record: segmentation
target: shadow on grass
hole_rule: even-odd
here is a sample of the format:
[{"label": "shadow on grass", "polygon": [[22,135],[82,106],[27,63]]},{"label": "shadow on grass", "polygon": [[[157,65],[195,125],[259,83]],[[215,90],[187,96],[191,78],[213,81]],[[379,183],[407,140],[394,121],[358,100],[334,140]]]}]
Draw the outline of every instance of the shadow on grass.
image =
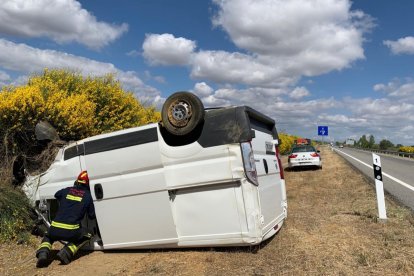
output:
[{"label": "shadow on grass", "polygon": [[245,246],[233,246],[211,247],[202,247],[180,248],[165,248],[143,249],[120,249],[104,251],[105,254],[122,253],[152,253],[167,252],[165,253],[174,252],[220,252],[235,253],[239,253],[243,252],[246,253],[257,254],[260,250],[264,248],[280,233],[280,229],[275,235],[257,245]]},{"label": "shadow on grass", "polygon": [[[52,262],[56,261],[60,263],[60,265],[65,265],[61,263],[57,255],[60,250],[56,250],[54,249],[50,251],[48,260],[44,267],[45,268],[49,266]],[[72,259],[71,263],[76,260],[84,256],[88,255],[92,253],[92,251],[86,251],[80,250],[80,252],[79,250],[73,259]],[[70,264],[69,262],[68,266]]]},{"label": "shadow on grass", "polygon": [[301,166],[299,167],[285,168],[284,170],[289,172],[300,171],[316,171],[321,170],[321,168],[317,166]]}]

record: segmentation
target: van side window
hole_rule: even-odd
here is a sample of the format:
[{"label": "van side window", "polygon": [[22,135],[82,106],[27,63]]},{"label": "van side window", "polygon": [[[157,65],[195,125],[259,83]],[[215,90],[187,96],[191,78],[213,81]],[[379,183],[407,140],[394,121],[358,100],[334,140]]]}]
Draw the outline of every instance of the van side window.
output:
[{"label": "van side window", "polygon": [[84,144],[78,144],[65,149],[64,156],[64,160],[67,160],[73,158],[77,156],[84,155],[85,150],[84,149]]}]

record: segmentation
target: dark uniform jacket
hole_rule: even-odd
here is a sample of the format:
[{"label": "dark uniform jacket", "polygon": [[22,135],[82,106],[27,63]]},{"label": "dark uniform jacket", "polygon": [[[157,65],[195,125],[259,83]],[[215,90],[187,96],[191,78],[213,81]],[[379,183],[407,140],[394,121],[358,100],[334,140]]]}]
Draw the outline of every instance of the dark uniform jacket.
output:
[{"label": "dark uniform jacket", "polygon": [[81,222],[86,213],[91,219],[95,218],[95,212],[93,202],[90,191],[88,186],[83,186],[81,183],[72,187],[68,187],[60,190],[56,192],[55,197],[59,202],[59,208],[57,213],[54,219],[53,218],[52,226],[59,228],[68,229],[70,230],[79,228]]}]

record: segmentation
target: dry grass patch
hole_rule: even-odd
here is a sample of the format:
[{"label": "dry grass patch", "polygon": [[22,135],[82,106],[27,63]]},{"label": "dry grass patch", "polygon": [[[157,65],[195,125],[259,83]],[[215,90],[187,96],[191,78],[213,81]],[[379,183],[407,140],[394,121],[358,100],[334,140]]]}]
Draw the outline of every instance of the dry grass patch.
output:
[{"label": "dry grass patch", "polygon": [[[71,275],[95,274],[100,275],[363,275],[367,274],[382,275],[414,275],[414,218],[411,212],[388,199],[386,203],[389,218],[387,223],[378,222],[374,187],[358,172],[351,167],[339,156],[327,149],[322,149],[324,165],[323,170],[289,171],[285,172],[289,206],[288,219],[277,236],[256,248],[233,248],[139,251],[131,251],[111,253],[95,252],[82,257],[69,266],[59,266],[55,261],[48,269],[38,270],[34,269],[34,259],[30,260],[29,265],[17,272],[21,274],[56,275],[63,273]],[[23,260],[27,251],[21,250]]]}]

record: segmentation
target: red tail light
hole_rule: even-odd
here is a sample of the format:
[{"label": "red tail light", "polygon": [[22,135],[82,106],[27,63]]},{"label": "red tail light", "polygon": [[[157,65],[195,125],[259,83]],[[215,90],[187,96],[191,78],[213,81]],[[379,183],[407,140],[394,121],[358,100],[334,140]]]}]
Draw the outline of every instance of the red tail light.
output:
[{"label": "red tail light", "polygon": [[319,154],[315,152],[316,153],[309,154],[313,157],[319,157]]},{"label": "red tail light", "polygon": [[280,156],[279,148],[276,144],[275,146],[276,150],[276,157],[278,161],[278,164],[280,172],[280,178],[283,179],[284,179],[284,171],[282,165],[281,159]]},{"label": "red tail light", "polygon": [[297,154],[292,154],[288,156],[289,159],[293,159],[297,157]]}]

